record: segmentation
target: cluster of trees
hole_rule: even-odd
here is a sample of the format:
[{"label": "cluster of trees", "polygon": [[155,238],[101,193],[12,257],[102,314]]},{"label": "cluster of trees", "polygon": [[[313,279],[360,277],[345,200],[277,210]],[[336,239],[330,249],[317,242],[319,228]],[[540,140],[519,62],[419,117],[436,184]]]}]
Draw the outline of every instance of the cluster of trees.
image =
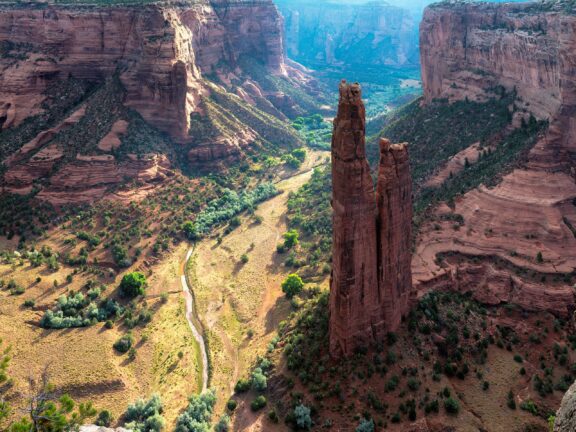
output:
[{"label": "cluster of trees", "polygon": [[86,296],[80,292],[73,294],[60,296],[54,309],[46,311],[40,322],[41,327],[58,329],[76,327],[83,327],[92,325],[98,322],[101,322],[120,317],[124,312],[124,308],[114,300],[108,299],[96,303],[100,295],[100,289],[97,288],[89,290]]},{"label": "cluster of trees", "polygon": [[190,221],[185,222],[182,227],[185,235],[191,240],[198,240],[208,233],[217,225],[224,222],[229,221],[245,210],[252,209],[259,203],[279,194],[275,185],[271,183],[264,183],[259,185],[251,191],[244,191],[240,193],[226,189],[221,197],[212,201],[197,216],[194,222]]},{"label": "cluster of trees", "polygon": [[289,153],[282,156],[282,161],[290,167],[294,169],[298,169],[306,159],[307,151],[303,148],[298,148]]},{"label": "cluster of trees", "polygon": [[332,125],[328,122],[324,121],[323,117],[319,114],[315,114],[308,117],[298,117],[292,122],[292,127],[298,131],[309,146],[313,148],[328,149],[330,148],[330,144],[332,133]]},{"label": "cluster of trees", "polygon": [[[190,397],[188,406],[184,412],[178,417],[176,425],[175,432],[209,432],[214,408],[216,401],[216,396],[214,390],[210,390],[200,395],[194,395]],[[227,431],[227,418],[222,418],[217,426],[219,431]]]},{"label": "cluster of trees", "polygon": [[125,422],[125,428],[126,428],[135,432],[160,432],[163,428],[165,424],[165,418],[162,416],[163,408],[161,399],[159,395],[155,394],[149,400],[139,399],[134,403],[129,405],[124,415]]},{"label": "cluster of trees", "polygon": [[[101,322],[118,319],[126,313],[126,309],[115,300],[109,299],[100,300],[100,296],[104,286],[96,286],[92,281],[85,285],[89,288],[86,294],[79,292],[68,295],[61,295],[58,299],[56,305],[53,309],[46,311],[40,322],[41,327],[58,329],[76,327],[85,327]],[[121,295],[127,299],[131,299],[144,294],[147,283],[145,275],[140,272],[131,272],[124,275],[119,286]],[[129,318],[136,323],[150,321],[149,312],[143,311],[134,321],[131,310]]]}]

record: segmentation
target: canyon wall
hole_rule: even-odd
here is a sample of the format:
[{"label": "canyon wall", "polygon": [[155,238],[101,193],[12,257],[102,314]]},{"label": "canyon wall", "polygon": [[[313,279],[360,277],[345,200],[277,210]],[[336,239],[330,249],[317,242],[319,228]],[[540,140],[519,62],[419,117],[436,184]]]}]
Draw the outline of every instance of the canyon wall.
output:
[{"label": "canyon wall", "polygon": [[71,76],[82,79],[98,81],[117,73],[127,91],[125,104],[137,110],[150,124],[168,133],[177,141],[187,141],[194,132],[190,130],[190,114],[199,110],[199,97],[207,92],[201,81],[202,75],[214,72],[219,64],[227,64],[232,71],[236,68],[238,57],[249,55],[264,63],[271,73],[284,73],[281,31],[281,19],[271,1],[262,0],[255,2],[199,2],[185,6],[141,5],[134,7],[57,6],[40,4],[19,7],[6,5],[0,9],[0,39],[15,49],[0,59],[0,106],[4,106],[4,128],[18,123],[39,109],[38,99],[47,86],[56,79]]},{"label": "canyon wall", "polygon": [[412,207],[411,181],[406,144],[391,144],[386,140],[381,141],[381,156],[376,194],[365,152],[365,112],[359,85],[341,82],[338,110],[334,123],[332,142],[332,184],[333,230],[332,269],[330,293],[330,353],[335,357],[351,355],[358,348],[384,341],[387,333],[397,329],[403,316],[408,310],[412,284],[410,265],[411,259],[410,245],[411,239]]},{"label": "canyon wall", "polygon": [[321,1],[315,2],[278,0],[277,4],[285,20],[286,48],[288,55],[299,62],[316,67],[329,66],[387,65],[392,66],[414,65],[418,63],[418,32],[417,21],[408,10],[382,2],[346,3]]},{"label": "canyon wall", "polygon": [[[186,3],[157,2],[139,5],[95,4],[1,3],[0,11],[0,161],[7,170],[0,183],[3,191],[27,195],[37,187],[45,189],[36,197],[56,203],[92,201],[103,195],[111,186],[124,184],[126,178],[155,181],[163,179],[170,164],[183,159],[198,170],[218,169],[240,160],[248,148],[266,145],[290,147],[301,144],[298,134],[286,123],[287,117],[302,113],[296,98],[286,94],[292,91],[315,95],[316,84],[299,65],[285,62],[282,38],[282,19],[271,0],[243,1],[214,0]],[[83,190],[69,173],[83,171]],[[55,89],[67,87],[78,90],[75,100],[66,89],[57,95]],[[81,158],[97,156],[88,161]]]},{"label": "canyon wall", "polygon": [[[503,90],[516,93],[517,97],[510,109],[515,115],[531,115],[549,122],[548,129],[518,164],[507,172],[495,187],[481,186],[457,198],[452,206],[440,205],[433,213],[436,222],[422,226],[413,263],[414,279],[422,291],[438,285],[456,287],[463,291],[472,291],[479,300],[492,304],[516,303],[529,310],[547,310],[567,317],[575,308],[574,291],[569,281],[576,270],[576,124],[576,16],[565,12],[561,4],[455,4],[433,5],[426,9],[420,33],[424,104],[433,104],[435,99],[481,101],[500,96]],[[453,229],[455,217],[463,222],[461,227]],[[505,133],[522,124],[513,121]],[[458,254],[466,259],[449,258]]]}]

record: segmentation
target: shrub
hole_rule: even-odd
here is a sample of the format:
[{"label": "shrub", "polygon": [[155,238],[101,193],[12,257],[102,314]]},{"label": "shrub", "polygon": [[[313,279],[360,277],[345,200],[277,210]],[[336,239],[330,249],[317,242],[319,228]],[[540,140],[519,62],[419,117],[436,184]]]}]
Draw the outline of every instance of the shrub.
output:
[{"label": "shrub", "polygon": [[298,429],[308,430],[312,427],[311,410],[306,406],[302,404],[296,406],[294,410],[294,418]]},{"label": "shrub", "polygon": [[420,382],[415,378],[410,378],[408,381],[408,388],[413,391],[417,391],[420,386]]},{"label": "shrub", "polygon": [[[175,432],[199,432],[208,431],[209,429],[214,408],[216,401],[216,396],[213,390],[211,390],[199,395],[194,395],[189,398],[189,404],[185,411],[178,417]],[[223,427],[226,422],[226,429],[218,429],[221,431],[227,431],[229,418],[226,414],[223,421],[219,422],[220,426]]]},{"label": "shrub", "polygon": [[252,383],[248,380],[242,379],[240,379],[236,384],[234,389],[236,393],[242,393],[247,392],[250,388]]},{"label": "shrub", "polygon": [[24,301],[23,306],[27,308],[33,308],[35,305],[35,301],[31,299]]},{"label": "shrub", "polygon": [[129,351],[132,347],[134,341],[132,335],[129,333],[121,337],[114,343],[113,348],[120,353],[125,353]]},{"label": "shrub", "polygon": [[154,395],[147,401],[140,399],[134,403],[129,405],[124,415],[125,422],[125,428],[140,432],[159,432],[164,428],[165,420],[161,414],[163,410],[161,399],[158,395]]},{"label": "shrub", "polygon": [[232,412],[236,409],[237,405],[237,401],[233,399],[229,399],[226,406],[227,406],[227,409]]},{"label": "shrub", "polygon": [[254,208],[257,204],[279,194],[275,185],[271,183],[264,183],[259,185],[251,191],[246,191],[239,194],[234,191],[227,189],[223,191],[223,195],[219,198],[212,201],[198,214],[194,222],[186,222],[183,226],[183,230],[190,240],[196,240],[207,234],[217,225],[230,220],[242,212],[250,208]]},{"label": "shrub", "polygon": [[278,415],[274,409],[273,409],[268,412],[268,417],[270,421],[277,424],[279,421]]},{"label": "shrub", "polygon": [[224,414],[217,423],[214,428],[215,432],[228,432],[229,430],[230,417],[226,414]]},{"label": "shrub", "polygon": [[307,153],[305,149],[303,148],[300,148],[293,150],[291,153],[292,156],[301,162],[304,162],[306,158]]},{"label": "shrub", "polygon": [[108,427],[111,425],[112,419],[112,414],[107,410],[102,410],[98,415],[97,420],[96,418],[95,424],[98,426],[104,427]]},{"label": "shrub", "polygon": [[375,428],[373,419],[368,420],[366,419],[362,419],[359,425],[356,427],[355,432],[374,432]]},{"label": "shrub", "polygon": [[267,386],[267,379],[260,368],[255,368],[252,374],[252,384],[255,390],[259,391],[263,391],[266,390]]},{"label": "shrub", "polygon": [[112,248],[112,255],[115,263],[120,267],[128,267],[132,264],[132,260],[129,258],[127,249],[123,245],[115,244]]},{"label": "shrub", "polygon": [[301,278],[296,274],[291,274],[281,283],[282,290],[288,298],[291,298],[298,294],[303,290],[304,284]]},{"label": "shrub", "polygon": [[284,250],[288,250],[293,248],[294,247],[299,244],[299,235],[297,230],[293,229],[283,234],[284,242]]},{"label": "shrub", "polygon": [[252,411],[258,411],[266,406],[267,402],[266,398],[262,395],[261,395],[257,397],[251,402],[251,407]]},{"label": "shrub", "polygon": [[520,407],[521,409],[530,413],[533,415],[537,416],[538,414],[538,409],[534,402],[529,400],[530,401],[525,401],[521,403]]},{"label": "shrub", "polygon": [[120,284],[120,290],[123,296],[129,298],[133,298],[140,295],[144,295],[147,282],[146,277],[140,272],[131,272],[124,275]]},{"label": "shrub", "polygon": [[450,397],[444,401],[444,407],[447,413],[450,414],[458,414],[459,410],[459,403],[454,399]]},{"label": "shrub", "polygon": [[245,264],[249,261],[249,258],[247,254],[242,254],[241,257],[241,261],[244,265]]}]

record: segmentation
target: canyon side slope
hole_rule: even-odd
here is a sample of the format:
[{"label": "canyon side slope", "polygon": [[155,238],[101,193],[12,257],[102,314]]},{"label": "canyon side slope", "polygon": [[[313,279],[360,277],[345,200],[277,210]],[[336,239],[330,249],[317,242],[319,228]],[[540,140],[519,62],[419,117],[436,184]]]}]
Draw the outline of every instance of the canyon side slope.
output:
[{"label": "canyon side slope", "polygon": [[[514,96],[509,108],[512,123],[500,135],[507,136],[516,128],[526,127],[529,115],[549,123],[547,130],[512,169],[507,170],[497,185],[484,184],[436,209],[434,221],[422,227],[413,265],[416,282],[424,288],[446,284],[473,291],[476,297],[489,304],[505,302],[516,303],[529,310],[549,310],[566,317],[574,310],[574,293],[570,281],[576,267],[576,186],[574,124],[572,119],[576,98],[574,53],[576,17],[559,3],[550,2],[541,5],[439,4],[427,8],[421,27],[421,57],[425,104],[430,105],[439,100],[483,102],[505,92]],[[497,150],[503,140],[493,139],[480,144]],[[464,221],[457,231],[452,226],[455,219]],[[472,261],[460,257],[477,257]]]},{"label": "canyon side slope", "polygon": [[174,166],[187,166],[197,170],[210,170],[244,158],[245,154],[264,147],[271,151],[300,145],[300,138],[285,122],[314,105],[314,95],[319,95],[317,84],[296,64],[286,62],[282,40],[282,20],[272,1],[234,2],[156,3],[125,5],[120,2],[105,6],[89,2],[52,4],[35,2],[25,4],[6,2],[0,4],[0,127],[1,160],[4,166],[3,191],[22,194],[40,191],[39,198],[55,204],[90,202],[105,195],[110,188],[124,184],[126,178],[152,183],[161,182]]}]

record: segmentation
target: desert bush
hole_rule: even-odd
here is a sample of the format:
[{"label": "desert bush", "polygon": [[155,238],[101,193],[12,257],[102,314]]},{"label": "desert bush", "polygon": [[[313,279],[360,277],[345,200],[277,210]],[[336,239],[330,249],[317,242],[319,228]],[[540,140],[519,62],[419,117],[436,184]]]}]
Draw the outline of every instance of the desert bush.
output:
[{"label": "desert bush", "polygon": [[302,404],[296,406],[294,410],[294,417],[297,428],[303,430],[308,430],[312,427],[311,410],[306,406]]},{"label": "desert bush", "polygon": [[262,395],[260,395],[255,398],[251,403],[251,407],[252,411],[258,411],[266,406],[267,402],[266,398]]},{"label": "desert bush", "polygon": [[159,395],[153,395],[148,401],[141,399],[138,400],[134,403],[129,405],[124,415],[125,425],[126,428],[135,432],[160,432],[163,428],[165,424],[165,420],[162,415],[163,409],[161,400]]},{"label": "desert bush", "polygon": [[117,340],[113,345],[113,348],[117,351],[121,353],[125,353],[129,351],[132,347],[134,341],[133,336],[129,333],[125,335],[124,335]]},{"label": "desert bush", "polygon": [[[210,426],[213,412],[216,401],[216,396],[213,390],[210,390],[200,395],[194,395],[189,398],[189,403],[185,411],[178,417],[176,425],[175,432],[199,432],[208,431]],[[228,429],[219,429],[222,431],[226,431]]]},{"label": "desert bush", "polygon": [[296,274],[291,274],[281,283],[282,290],[288,298],[291,298],[298,294],[303,290],[304,284],[301,278]]},{"label": "desert bush", "polygon": [[132,272],[124,275],[120,284],[120,290],[123,296],[129,298],[133,298],[140,295],[144,295],[147,284],[146,276],[140,272]]}]

